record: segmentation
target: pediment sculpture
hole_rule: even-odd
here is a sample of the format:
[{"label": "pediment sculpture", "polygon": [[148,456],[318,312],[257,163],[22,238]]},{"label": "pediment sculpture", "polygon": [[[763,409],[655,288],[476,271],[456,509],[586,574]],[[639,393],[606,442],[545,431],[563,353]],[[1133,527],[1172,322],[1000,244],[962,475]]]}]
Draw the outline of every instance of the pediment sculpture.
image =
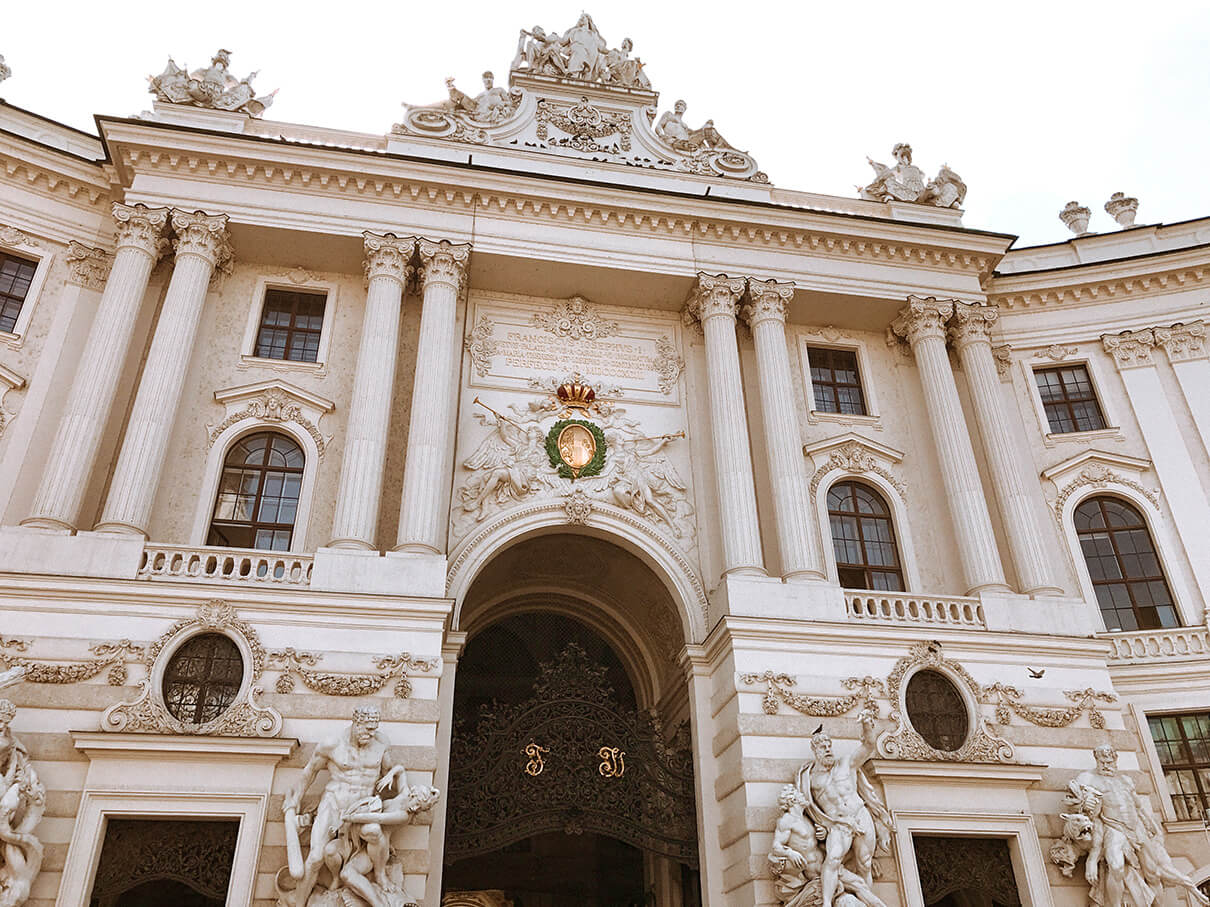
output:
[{"label": "pediment sculpture", "polygon": [[1049,858],[1069,878],[1081,858],[1085,860],[1084,876],[1090,887],[1089,902],[1097,907],[1147,907],[1164,902],[1163,889],[1166,884],[1181,888],[1199,905],[1210,905],[1210,901],[1191,878],[1176,867],[1165,846],[1163,828],[1151,811],[1146,799],[1137,792],[1133,780],[1117,769],[1118,754],[1111,744],[1105,743],[1092,750],[1096,768],[1082,772],[1070,784],[1064,804],[1069,811],[1059,814],[1064,823],[1061,837],[1050,849]]},{"label": "pediment sculpture", "polygon": [[403,120],[392,128],[392,135],[524,151],[535,151],[645,168],[768,183],[753,157],[724,139],[712,119],[695,129],[684,122],[686,103],[680,100],[656,122],[658,97],[644,71],[642,60],[632,56],[632,42],[626,38],[618,49],[610,47],[586,12],[563,34],[538,27],[521,30],[507,88],[496,85],[493,74],[484,72],[484,90],[472,96],[457,88],[452,78],[446,80],[448,98],[426,105],[406,105]]},{"label": "pediment sculpture", "polygon": [[[408,786],[405,767],[391,758],[391,744],[379,729],[381,714],[376,706],[355,708],[351,727],[318,744],[297,785],[287,793],[283,804],[287,860],[275,879],[279,907],[416,907],[416,901],[407,895],[403,883],[403,867],[393,839],[394,833],[437,804],[440,791],[430,786]],[[311,812],[303,809],[303,799],[312,781],[325,769],[329,774],[319,800]],[[302,830],[309,828],[309,846],[304,858]]]},{"label": "pediment sculpture", "polygon": [[[46,791],[33,766],[27,748],[12,734],[11,725],[17,710],[11,701],[0,697],[0,903],[8,907],[18,907],[29,898],[34,880],[40,871],[44,848],[34,832],[45,810]],[[0,690],[25,678],[25,667],[16,667],[0,673]]]},{"label": "pediment sculpture", "polygon": [[209,66],[189,72],[187,67],[178,67],[170,56],[164,71],[159,76],[148,76],[149,90],[159,101],[217,110],[242,112],[253,117],[259,117],[272,103],[277,91],[258,97],[251,84],[257,71],[239,80],[229,71],[230,51],[221,49],[216,52]]},{"label": "pediment sculpture", "polygon": [[869,158],[867,160],[875,172],[875,179],[859,190],[859,196],[863,199],[885,203],[895,201],[932,205],[944,208],[960,208],[964,201],[967,189],[966,185],[956,173],[944,163],[933,180],[927,180],[924,171],[912,163],[912,147],[904,142],[895,145],[892,153],[896,163],[891,167]]}]

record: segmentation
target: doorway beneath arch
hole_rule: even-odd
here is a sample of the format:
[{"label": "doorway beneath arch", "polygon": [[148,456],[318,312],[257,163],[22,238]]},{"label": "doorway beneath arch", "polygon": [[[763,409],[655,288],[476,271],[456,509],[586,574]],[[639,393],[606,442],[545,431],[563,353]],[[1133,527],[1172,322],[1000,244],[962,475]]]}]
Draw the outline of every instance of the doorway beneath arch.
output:
[{"label": "doorway beneath arch", "polygon": [[674,605],[660,580],[637,558],[603,540],[571,535],[547,535],[521,542],[496,557],[470,587],[461,618],[470,635],[456,670],[442,889],[444,902],[521,907],[689,907],[699,906],[696,800],[685,681],[675,662],[683,641]]}]

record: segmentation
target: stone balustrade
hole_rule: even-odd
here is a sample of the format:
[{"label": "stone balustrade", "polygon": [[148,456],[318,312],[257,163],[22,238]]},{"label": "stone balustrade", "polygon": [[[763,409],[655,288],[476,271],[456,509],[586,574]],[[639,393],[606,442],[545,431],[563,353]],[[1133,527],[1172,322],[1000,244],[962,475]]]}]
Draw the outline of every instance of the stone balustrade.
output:
[{"label": "stone balustrade", "polygon": [[305,587],[310,585],[313,556],[288,553],[214,547],[185,547],[147,544],[137,574],[137,579],[152,580],[175,580],[264,585],[271,584]]},{"label": "stone balustrade", "polygon": [[934,597],[916,596],[899,593],[885,593],[845,590],[846,616],[850,620],[897,624],[954,626],[987,629],[982,605],[978,599],[962,597]]},{"label": "stone balustrade", "polygon": [[1143,632],[1106,634],[1102,637],[1111,647],[1110,664],[1124,664],[1160,661],[1170,659],[1193,659],[1210,657],[1210,629],[1204,626],[1196,626]]}]

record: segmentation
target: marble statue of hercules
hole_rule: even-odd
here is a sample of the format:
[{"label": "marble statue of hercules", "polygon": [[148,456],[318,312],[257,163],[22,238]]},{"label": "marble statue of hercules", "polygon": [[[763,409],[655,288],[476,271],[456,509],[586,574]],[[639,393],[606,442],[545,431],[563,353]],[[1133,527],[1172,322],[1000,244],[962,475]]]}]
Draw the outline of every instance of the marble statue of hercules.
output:
[{"label": "marble statue of hercules", "polygon": [[845,860],[852,855],[857,873],[867,890],[873,886],[873,862],[878,840],[872,806],[884,823],[889,823],[889,815],[881,804],[875,800],[872,790],[864,791],[861,768],[875,753],[874,714],[868,710],[861,713],[861,742],[852,754],[839,758],[834,754],[831,737],[820,729],[812,737],[813,760],[800,770],[799,784],[802,788],[802,774],[808,772],[810,817],[826,830],[824,861],[821,873],[822,891],[822,907],[831,907],[838,894]]},{"label": "marble statue of hercules", "polygon": [[[303,875],[293,894],[295,907],[305,907],[324,864],[326,848],[338,835],[349,814],[360,811],[377,798],[375,793],[386,789],[405,768],[401,765],[390,764],[387,757],[390,744],[378,731],[380,716],[376,707],[356,708],[350,729],[318,745],[306,766],[298,785],[287,794],[284,806],[297,812],[304,792],[322,769],[326,768],[330,776],[312,822],[309,851],[305,862]],[[387,887],[386,868],[389,857],[389,839],[379,822],[365,822],[360,825],[360,833],[373,866],[374,882]]]}]

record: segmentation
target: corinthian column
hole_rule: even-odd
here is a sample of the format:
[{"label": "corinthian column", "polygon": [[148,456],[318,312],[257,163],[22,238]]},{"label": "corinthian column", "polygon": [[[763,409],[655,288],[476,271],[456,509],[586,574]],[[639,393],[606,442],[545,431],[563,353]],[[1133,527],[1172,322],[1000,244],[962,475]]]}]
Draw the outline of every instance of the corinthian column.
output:
[{"label": "corinthian column", "polygon": [[941,467],[968,594],[990,588],[1007,589],[990,519],[946,347],[946,324],[954,310],[953,302],[910,296],[907,305],[892,325],[894,332],[909,342],[919,371],[931,428]]},{"label": "corinthian column", "polygon": [[957,302],[950,330],[969,388],[991,476],[992,485],[1003,517],[1009,545],[1022,591],[1030,595],[1062,593],[1049,574],[1048,554],[1034,508],[1030,506],[1029,486],[1037,487],[1036,481],[1026,474],[1021,442],[1013,434],[1006,407],[1000,397],[1000,385],[991,346],[990,329],[999,317],[996,307]]},{"label": "corinthian column", "polygon": [[109,492],[97,531],[145,535],[167,452],[171,427],[178,413],[181,396],[210,279],[219,263],[229,260],[231,253],[226,230],[227,216],[173,210],[171,220],[176,237],[174,269],[154,334]]},{"label": "corinthian column", "polygon": [[394,234],[381,235],[365,232],[365,268],[369,282],[335,514],[331,547],[373,549],[379,509],[396,364],[403,291],[412,270],[410,263],[416,244],[415,238],[398,239]]},{"label": "corinthian column", "polygon": [[783,576],[826,580],[813,528],[806,483],[803,473],[800,433],[792,391],[793,384],[785,330],[786,311],[794,291],[794,283],[748,279],[748,302],[741,311],[753,334],[757,363],[764,428],[764,443],[772,485],[777,533]]},{"label": "corinthian column", "polygon": [[112,212],[118,228],[115,258],[85,344],[43,475],[35,496],[31,515],[21,524],[39,528],[73,530],[116,392],[153,265],[160,253],[161,237],[169,209],[114,203]]},{"label": "corinthian column", "polygon": [[456,334],[456,302],[466,274],[465,269],[472,246],[422,239],[418,241],[423,291],[423,303],[411,409],[397,550],[443,554],[447,514],[443,505],[449,488],[448,464],[452,462],[454,376],[459,359]]},{"label": "corinthian column", "polygon": [[698,273],[698,286],[688,305],[689,314],[700,321],[705,341],[707,380],[724,560],[724,572],[764,573],[758,526],[754,483],[736,337],[736,315],[738,303],[746,288],[746,279]]}]

